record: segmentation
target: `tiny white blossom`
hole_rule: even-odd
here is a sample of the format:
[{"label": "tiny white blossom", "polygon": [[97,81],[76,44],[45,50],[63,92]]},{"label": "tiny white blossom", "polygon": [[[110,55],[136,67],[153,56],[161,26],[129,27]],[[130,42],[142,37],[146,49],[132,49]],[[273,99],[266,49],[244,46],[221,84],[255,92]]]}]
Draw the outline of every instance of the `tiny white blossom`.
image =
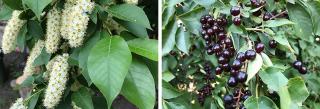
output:
[{"label": "tiny white blossom", "polygon": [[44,99],[43,104],[45,107],[50,109],[55,107],[58,103],[59,104],[61,98],[66,87],[66,83],[68,79],[68,68],[69,66],[67,60],[68,62],[69,55],[67,54],[62,54],[64,55],[59,55],[55,57],[55,61],[53,62],[52,71],[51,70],[48,86],[46,90]]},{"label": "tiny white blossom", "polygon": [[15,102],[16,103],[12,104],[12,106],[8,109],[27,109],[27,107],[28,106],[24,105],[23,100],[22,98],[18,98]]},{"label": "tiny white blossom", "polygon": [[14,11],[13,11],[11,19],[9,20],[6,27],[5,26],[2,42],[2,49],[4,54],[7,54],[15,50],[16,44],[17,43],[16,40],[19,32],[21,28],[25,23],[27,21],[19,19],[19,16],[22,11],[18,11],[16,10]]},{"label": "tiny white blossom", "polygon": [[51,10],[50,10],[47,16],[48,20],[47,21],[46,38],[45,43],[46,51],[49,53],[53,53],[57,51],[59,45],[60,39],[60,29],[61,15],[59,11],[55,8]]},{"label": "tiny white blossom", "polygon": [[32,75],[34,73],[35,69],[33,65],[33,63],[37,57],[41,54],[41,52],[44,47],[44,41],[40,40],[38,40],[38,41],[34,46],[31,51],[26,63],[26,65],[23,72],[24,75]]}]

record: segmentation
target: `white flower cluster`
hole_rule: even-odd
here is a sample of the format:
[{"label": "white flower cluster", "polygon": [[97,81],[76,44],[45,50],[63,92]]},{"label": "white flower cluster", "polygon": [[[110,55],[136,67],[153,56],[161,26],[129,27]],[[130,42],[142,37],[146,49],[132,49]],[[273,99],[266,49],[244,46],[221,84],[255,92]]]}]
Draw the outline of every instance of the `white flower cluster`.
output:
[{"label": "white flower cluster", "polygon": [[138,4],[138,0],[124,0],[125,3],[136,5]]},{"label": "white flower cluster", "polygon": [[49,53],[53,53],[57,51],[59,45],[60,39],[60,27],[61,15],[59,11],[55,8],[51,9],[53,10],[50,10],[47,16],[48,19],[47,20],[46,38],[45,43],[46,51]]},{"label": "white flower cluster", "polygon": [[21,28],[24,24],[27,21],[19,19],[19,16],[22,11],[18,11],[16,10],[14,11],[13,11],[11,19],[9,20],[6,27],[5,26],[2,42],[2,49],[4,54],[7,54],[13,51],[14,51],[14,50],[16,46],[16,42],[17,36]]},{"label": "white flower cluster", "polygon": [[62,15],[62,19],[61,34],[63,38],[68,40],[71,47],[78,47],[82,45],[87,27],[89,19],[89,15],[87,14],[91,13],[94,7],[94,2],[92,2],[89,0],[76,0],[78,1],[73,0],[69,0],[65,5],[65,9],[63,11]]},{"label": "white flower cluster", "polygon": [[52,70],[50,74],[49,83],[45,93],[45,95],[43,103],[45,107],[50,109],[57,105],[59,102],[61,98],[66,87],[66,85],[68,78],[68,68],[69,66],[67,60],[68,62],[69,55],[67,54],[62,54],[64,55],[59,55],[55,57],[55,61],[54,61],[52,66]]},{"label": "white flower cluster", "polygon": [[72,105],[73,109],[82,109],[82,108],[77,106],[75,103],[75,102],[72,101]]},{"label": "white flower cluster", "polygon": [[34,73],[35,69],[35,66],[34,68],[33,64],[36,58],[40,55],[42,50],[44,47],[44,41],[40,40],[39,39],[37,43],[36,43],[31,51],[26,63],[26,65],[23,72],[23,75],[27,75],[25,76],[32,75]]},{"label": "white flower cluster", "polygon": [[15,102],[13,105],[12,103],[12,106],[8,109],[27,109],[27,106],[24,105],[23,100],[22,98],[18,98]]}]

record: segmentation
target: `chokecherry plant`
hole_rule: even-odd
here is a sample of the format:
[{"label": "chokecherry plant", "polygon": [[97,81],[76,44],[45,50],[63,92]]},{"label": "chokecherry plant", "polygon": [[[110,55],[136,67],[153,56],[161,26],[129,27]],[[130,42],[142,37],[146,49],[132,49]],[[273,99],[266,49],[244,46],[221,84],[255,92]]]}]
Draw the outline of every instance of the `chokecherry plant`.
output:
[{"label": "chokecherry plant", "polygon": [[[25,80],[21,83],[17,83],[19,88],[30,87],[32,90],[26,98],[20,98],[12,105],[10,109],[40,109],[44,108],[53,109],[102,109],[119,108],[123,105],[127,105],[134,106],[140,109],[153,109],[156,105],[156,94],[157,62],[158,58],[157,51],[157,12],[157,2],[154,0],[144,0],[140,1],[136,0],[33,0],[3,0],[2,8],[0,12],[0,16],[1,20],[9,20],[5,28],[2,43],[2,49],[4,54],[15,52],[17,47],[22,52],[30,51],[25,67],[19,80]],[[112,103],[119,96],[119,99],[126,99],[127,102],[121,103]]]},{"label": "chokecherry plant", "polygon": [[[308,47],[318,50],[320,48],[316,39],[320,32],[317,25],[320,24],[317,20],[319,15],[320,2],[316,1],[288,0],[232,0],[210,1],[186,0],[177,0],[174,2],[164,0],[163,15],[163,55],[163,107],[170,109],[182,107],[186,109],[213,109],[217,108],[234,109],[257,109],[261,108],[274,109],[297,109],[301,108],[312,109],[319,106],[319,87],[314,85],[319,83],[319,69],[317,69],[320,56],[313,54],[317,52],[308,49]],[[302,18],[307,21],[299,19]]]}]

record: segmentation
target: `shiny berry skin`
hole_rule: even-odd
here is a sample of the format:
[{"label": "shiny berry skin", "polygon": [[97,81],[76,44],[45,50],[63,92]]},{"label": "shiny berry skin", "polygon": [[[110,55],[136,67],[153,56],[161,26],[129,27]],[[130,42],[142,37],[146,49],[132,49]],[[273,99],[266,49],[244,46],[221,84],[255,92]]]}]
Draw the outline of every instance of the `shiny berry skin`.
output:
[{"label": "shiny berry skin", "polygon": [[223,49],[222,56],[223,56],[227,58],[230,58],[231,56],[231,55],[230,51],[225,49],[224,51]]},{"label": "shiny berry skin", "polygon": [[207,34],[211,36],[215,34],[214,33],[213,29],[209,28],[208,30],[207,28]]},{"label": "shiny berry skin", "polygon": [[252,94],[250,90],[247,90],[243,93],[246,95],[251,96]]},{"label": "shiny berry skin", "polygon": [[300,69],[302,68],[302,62],[297,60],[297,61],[294,62],[293,65],[294,68],[299,70]]},{"label": "shiny berry skin", "polygon": [[299,69],[299,73],[302,74],[306,74],[307,72],[307,68],[304,66],[303,66]]},{"label": "shiny berry skin", "polygon": [[236,59],[235,61],[234,59],[234,61],[231,67],[233,67],[231,68],[237,70],[241,69],[242,65],[242,62],[241,61]]},{"label": "shiny berry skin", "polygon": [[250,0],[252,7],[255,7],[256,8],[260,6],[261,4],[260,5],[260,0]]},{"label": "shiny berry skin", "polygon": [[221,67],[217,66],[215,70],[216,75],[220,75],[222,73],[223,69]]},{"label": "shiny berry skin", "polygon": [[212,18],[212,16],[208,14],[206,15],[205,16],[206,21],[207,19]]},{"label": "shiny berry skin", "polygon": [[201,35],[203,36],[207,35],[207,34],[206,30],[201,30]]},{"label": "shiny berry skin", "polygon": [[228,23],[226,18],[222,18],[221,21],[221,26],[226,26],[227,24]]},{"label": "shiny berry skin", "polygon": [[237,55],[236,59],[241,60],[239,61],[244,62],[246,60],[245,53],[241,52],[240,51]]},{"label": "shiny berry skin", "polygon": [[216,18],[216,21],[218,25],[222,25],[223,23],[221,19],[222,18],[218,18],[217,20]]},{"label": "shiny berry skin", "polygon": [[213,25],[212,28],[213,32],[216,33],[220,30],[219,29],[217,25]]},{"label": "shiny berry skin", "polygon": [[203,24],[207,23],[207,19],[203,18],[200,18],[200,23]]},{"label": "shiny berry skin", "polygon": [[257,17],[261,15],[262,14],[261,10],[259,10],[254,12],[251,14]]},{"label": "shiny berry skin", "polygon": [[253,50],[247,50],[245,53],[245,55],[246,59],[250,60],[254,60],[256,56],[256,52]]},{"label": "shiny berry skin", "polygon": [[239,108],[240,109],[246,109],[244,105],[242,103]]},{"label": "shiny berry skin", "polygon": [[270,40],[269,43],[270,48],[276,48],[277,46],[277,42],[274,40]]},{"label": "shiny berry skin", "polygon": [[232,40],[229,38],[225,38],[224,40],[224,44],[225,43],[227,47],[231,47],[233,44],[232,45]]},{"label": "shiny berry skin", "polygon": [[239,71],[231,68],[230,73],[231,75],[235,77],[238,73]]},{"label": "shiny berry skin", "polygon": [[261,53],[264,49],[264,44],[263,43],[259,43],[255,46],[255,50],[257,53]]},{"label": "shiny berry skin", "polygon": [[215,21],[214,20],[213,18],[208,18],[207,21],[208,24],[213,25]]},{"label": "shiny berry skin", "polygon": [[271,13],[267,12],[263,15],[263,21],[267,21],[271,19],[272,16]]},{"label": "shiny berry skin", "polygon": [[214,53],[212,49],[208,49],[207,52],[208,56],[209,55],[215,54]]},{"label": "shiny berry skin", "polygon": [[237,26],[241,25],[241,21],[240,17],[235,17],[233,20],[233,24]]},{"label": "shiny berry skin", "polygon": [[207,24],[203,24],[202,27],[202,29],[205,30],[211,27],[210,26],[210,25],[206,23]]},{"label": "shiny berry skin", "polygon": [[218,44],[214,44],[213,46],[213,50],[216,54],[217,53],[222,51],[222,47]]},{"label": "shiny berry skin", "polygon": [[218,37],[219,40],[224,40],[226,37],[226,33],[224,32],[219,32]]},{"label": "shiny berry skin", "polygon": [[218,63],[220,64],[224,64],[229,62],[229,59],[222,56],[221,55],[218,59]]},{"label": "shiny berry skin", "polygon": [[227,83],[229,87],[234,87],[238,84],[235,78],[236,77],[231,76],[228,80]]},{"label": "shiny berry skin", "polygon": [[225,104],[229,104],[233,103],[234,100],[232,95],[228,94],[229,95],[225,95],[223,99],[223,100]]},{"label": "shiny berry skin", "polygon": [[208,35],[204,35],[203,38],[205,40],[210,40],[210,36]]},{"label": "shiny berry skin", "polygon": [[244,72],[243,71],[239,71],[237,75],[236,74],[236,79],[237,81],[242,83],[246,81],[248,75]]},{"label": "shiny berry skin", "polygon": [[240,7],[238,6],[233,6],[230,10],[231,15],[236,16],[240,14]]},{"label": "shiny berry skin", "polygon": [[245,95],[241,97],[241,101],[244,101],[250,97],[251,96]]},{"label": "shiny berry skin", "polygon": [[221,65],[223,66],[221,66],[223,70],[227,72],[228,71],[230,71],[230,65],[227,63],[223,64]]}]

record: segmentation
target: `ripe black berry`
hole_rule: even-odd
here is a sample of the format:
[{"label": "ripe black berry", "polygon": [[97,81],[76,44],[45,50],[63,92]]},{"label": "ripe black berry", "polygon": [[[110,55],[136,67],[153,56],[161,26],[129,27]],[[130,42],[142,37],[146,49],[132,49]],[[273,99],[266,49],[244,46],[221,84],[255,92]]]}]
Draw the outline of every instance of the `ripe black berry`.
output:
[{"label": "ripe black berry", "polygon": [[252,13],[252,14],[257,17],[260,16],[262,12],[260,11],[262,10],[259,10]]},{"label": "ripe black berry", "polygon": [[270,48],[276,48],[277,44],[278,43],[274,40],[270,40],[269,43]]},{"label": "ripe black berry", "polygon": [[251,96],[245,95],[241,97],[241,101],[244,101],[250,97]]},{"label": "ripe black berry", "polygon": [[246,60],[245,53],[241,52],[239,52],[236,58],[237,59],[241,61],[242,62],[244,62]]},{"label": "ripe black berry", "polygon": [[203,24],[202,27],[202,29],[205,30],[211,27],[210,26],[210,25],[206,23],[207,24]]},{"label": "ripe black berry", "polygon": [[221,65],[223,66],[221,66],[224,71],[230,71],[230,65],[227,63],[223,64]]},{"label": "ripe black berry", "polygon": [[236,61],[235,59],[232,65],[232,69],[239,70],[242,66],[242,62],[241,61],[236,59]]},{"label": "ripe black berry", "polygon": [[218,63],[220,64],[224,64],[229,62],[229,59],[222,56],[221,55],[218,59]]},{"label": "ripe black berry", "polygon": [[208,35],[204,35],[203,38],[205,40],[210,40],[210,36]]},{"label": "ripe black berry", "polygon": [[230,11],[231,15],[236,16],[240,14],[240,7],[238,6],[233,6]]},{"label": "ripe black berry", "polygon": [[229,50],[225,49],[224,51],[223,49],[222,56],[223,56],[227,58],[230,58],[231,56],[231,54]]},{"label": "ripe black berry", "polygon": [[214,33],[213,29],[209,28],[208,30],[207,28],[207,34],[211,36],[215,34]]},{"label": "ripe black berry", "polygon": [[236,75],[236,79],[237,81],[242,83],[246,81],[247,77],[247,74],[245,72],[241,71],[239,71],[237,77]]},{"label": "ripe black berry", "polygon": [[257,53],[261,53],[264,49],[264,44],[263,43],[259,43],[255,46],[255,50]]},{"label": "ripe black berry", "polygon": [[220,41],[225,39],[226,37],[226,33],[224,32],[220,32],[219,31],[218,38]]},{"label": "ripe black berry", "polygon": [[235,87],[237,85],[237,81],[236,81],[235,77],[231,76],[230,77],[227,82],[228,86],[231,87]]},{"label": "ripe black berry", "polygon": [[253,50],[247,50],[245,53],[245,55],[246,59],[250,60],[254,60],[256,56],[256,52]]},{"label": "ripe black berry", "polygon": [[229,95],[225,95],[223,100],[225,104],[229,104],[233,103],[234,100],[232,95],[228,94]]},{"label": "ripe black berry", "polygon": [[299,70],[299,68],[300,70],[302,66],[302,62],[297,60],[297,61],[294,62],[293,65],[294,68]]},{"label": "ripe black berry", "polygon": [[201,34],[202,36],[207,35],[207,34],[206,30],[201,30]]},{"label": "ripe black berry", "polygon": [[222,18],[221,21],[221,26],[226,26],[227,24],[228,23],[226,18]]},{"label": "ripe black berry", "polygon": [[213,32],[216,33],[220,30],[219,29],[217,25],[213,25],[212,28]]},{"label": "ripe black berry", "polygon": [[307,72],[307,68],[304,66],[303,66],[299,69],[299,73],[302,74],[306,74]]},{"label": "ripe black berry", "polygon": [[213,46],[213,50],[215,53],[220,52],[222,51],[222,47],[218,44],[214,44]]},{"label": "ripe black berry", "polygon": [[212,16],[208,14],[206,15],[205,16],[206,21],[207,19],[212,18]]},{"label": "ripe black berry", "polygon": [[230,73],[231,75],[235,77],[235,75],[236,77],[239,71],[231,68]]},{"label": "ripe black berry", "polygon": [[272,16],[271,13],[267,12],[263,15],[263,21],[267,21],[271,19]]},{"label": "ripe black berry", "polygon": [[250,90],[247,90],[243,93],[246,95],[251,96],[252,94]]},{"label": "ripe black berry", "polygon": [[225,38],[224,40],[224,44],[225,43],[227,47],[231,47],[233,44],[232,45],[232,40],[229,38]]},{"label": "ripe black berry", "polygon": [[208,24],[213,25],[215,21],[214,20],[213,18],[208,18],[207,21]]},{"label": "ripe black berry", "polygon": [[240,17],[236,17],[233,19],[233,23],[237,26],[239,26],[241,23],[241,21]]},{"label": "ripe black berry", "polygon": [[200,19],[200,23],[203,24],[207,23],[207,20],[203,17],[201,18]]},{"label": "ripe black berry", "polygon": [[209,48],[207,51],[207,54],[210,55],[214,54],[213,50]]},{"label": "ripe black berry", "polygon": [[222,72],[222,68],[218,66],[219,67],[216,67],[215,71],[216,75],[220,75]]}]

